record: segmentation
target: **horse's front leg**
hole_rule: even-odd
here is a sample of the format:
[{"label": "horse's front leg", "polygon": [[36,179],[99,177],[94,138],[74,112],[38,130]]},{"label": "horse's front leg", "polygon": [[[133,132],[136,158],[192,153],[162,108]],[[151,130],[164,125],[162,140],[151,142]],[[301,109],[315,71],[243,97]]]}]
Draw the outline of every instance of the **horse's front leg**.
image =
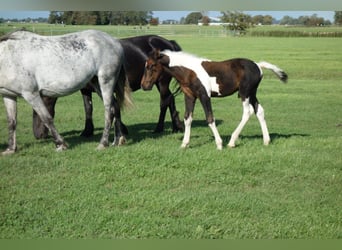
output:
[{"label": "horse's front leg", "polygon": [[157,87],[160,93],[160,113],[158,123],[154,131],[155,132],[162,132],[164,129],[164,124],[167,108],[169,108],[172,122],[172,131],[174,132],[183,131],[183,126],[179,118],[179,114],[176,109],[174,96],[171,92],[169,88],[171,77],[167,76],[169,77],[163,76],[165,77],[162,77],[157,85]]},{"label": "horse's front leg", "polygon": [[7,114],[8,130],[9,131],[8,138],[8,145],[7,149],[3,152],[2,151],[2,155],[7,155],[15,153],[17,149],[16,138],[16,126],[17,120],[16,122],[17,114],[17,102],[16,98],[5,97],[3,98],[6,109]]},{"label": "horse's front leg", "polygon": [[83,132],[82,130],[81,136],[88,137],[93,136],[94,130],[93,120],[92,116],[93,114],[92,95],[92,90],[88,89],[89,88],[87,88],[81,89],[81,91],[84,105],[85,115],[85,126]]},{"label": "horse's front leg", "polygon": [[185,126],[183,140],[180,148],[187,148],[190,142],[191,126],[193,118],[192,119],[194,107],[195,106],[196,98],[192,96],[189,96],[185,94],[185,105],[184,124],[184,128]]},{"label": "horse's front leg", "polygon": [[203,93],[199,98],[203,107],[208,125],[212,131],[212,132],[214,136],[216,145],[218,150],[222,150],[222,140],[220,136],[216,126],[215,121],[213,114],[212,109],[210,98],[206,93]]}]

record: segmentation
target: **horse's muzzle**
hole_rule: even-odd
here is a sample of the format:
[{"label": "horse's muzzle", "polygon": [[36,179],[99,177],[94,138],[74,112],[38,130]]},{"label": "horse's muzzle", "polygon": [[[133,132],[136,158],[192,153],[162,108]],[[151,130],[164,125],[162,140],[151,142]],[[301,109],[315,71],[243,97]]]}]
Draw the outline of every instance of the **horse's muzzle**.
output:
[{"label": "horse's muzzle", "polygon": [[145,91],[147,91],[152,90],[153,86],[153,83],[147,82],[142,82],[141,84],[141,88]]}]

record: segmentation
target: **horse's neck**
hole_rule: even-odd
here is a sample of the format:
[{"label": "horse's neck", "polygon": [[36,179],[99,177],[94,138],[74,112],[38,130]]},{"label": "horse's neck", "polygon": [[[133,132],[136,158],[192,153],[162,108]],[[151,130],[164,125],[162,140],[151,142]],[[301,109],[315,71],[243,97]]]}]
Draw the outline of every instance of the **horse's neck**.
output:
[{"label": "horse's neck", "polygon": [[173,77],[179,82],[182,80],[182,76],[180,72],[180,67],[173,67],[163,66],[165,72],[172,76]]},{"label": "horse's neck", "polygon": [[187,68],[181,66],[169,67],[164,66],[164,71],[173,77],[181,84],[190,84],[192,81],[193,76],[196,76],[193,71]]}]

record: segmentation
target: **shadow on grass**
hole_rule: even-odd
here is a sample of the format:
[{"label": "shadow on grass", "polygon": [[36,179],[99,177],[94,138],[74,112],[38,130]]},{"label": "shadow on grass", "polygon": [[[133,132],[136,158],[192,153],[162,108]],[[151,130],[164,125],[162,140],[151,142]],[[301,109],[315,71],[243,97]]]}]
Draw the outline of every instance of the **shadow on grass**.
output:
[{"label": "shadow on grass", "polygon": [[[164,132],[158,133],[154,133],[154,128],[155,130],[156,123],[143,123],[128,125],[127,126],[129,134],[128,133],[127,139],[132,142],[128,142],[134,144],[147,139],[154,139],[163,137],[167,135],[173,134],[172,129],[172,123],[168,120],[164,125]],[[103,128],[99,127],[94,129],[94,135],[90,137],[84,137],[80,136],[82,130],[73,130],[60,133],[66,141],[70,149],[79,144],[90,142],[100,142],[101,136],[102,136]],[[192,128],[201,127],[208,127],[207,123],[202,120],[194,120],[192,124]],[[50,135],[48,138],[43,140],[47,142],[53,143],[53,139]],[[110,144],[113,139],[114,133],[112,127],[110,134]],[[216,120],[216,125],[219,125],[224,121],[220,120]],[[183,132],[178,132],[179,134],[183,134]]]},{"label": "shadow on grass", "polygon": [[[310,136],[309,134],[295,133],[286,134],[274,133],[270,133],[270,137],[272,141],[274,141],[278,139],[285,139],[293,137],[306,137]],[[258,135],[240,135],[239,137],[242,139],[263,139],[263,138],[262,134]]]},{"label": "shadow on grass", "polygon": [[[165,128],[164,132],[158,133],[153,133],[156,123],[142,123],[130,125],[126,125],[130,134],[126,137],[128,138],[130,144],[135,144],[140,142],[146,139],[152,139],[161,138],[168,135],[173,134],[172,130],[172,126],[171,122],[165,122]],[[102,136],[103,128],[99,127],[94,129],[94,135],[90,137],[84,137],[80,136],[82,130],[74,130],[68,131],[61,133],[68,145],[69,149],[71,149],[76,146],[85,143],[94,142],[99,143]],[[289,138],[294,137],[306,137],[310,136],[309,134],[299,133],[291,133],[287,134],[277,133],[270,133],[271,141],[275,141],[279,139]],[[239,138],[243,140],[262,140],[262,134],[256,135],[240,135]],[[203,120],[194,120],[192,124],[192,128],[201,127],[208,127],[207,123]],[[39,140],[44,144],[47,143],[55,144],[51,136],[47,137],[49,138]],[[0,143],[0,151],[6,150],[7,143]],[[20,145],[19,141],[19,148],[30,147],[30,143],[25,143]],[[221,135],[224,140],[229,140],[231,135]],[[113,139],[113,129],[111,129],[110,140],[110,144]],[[222,124],[223,120],[216,120],[216,125]],[[195,138],[197,134],[192,134],[190,137]],[[177,132],[182,135],[184,132]]]},{"label": "shadow on grass", "polygon": [[[128,137],[134,141],[134,143],[137,143],[146,139],[150,139],[150,138],[154,139],[162,137],[171,134],[173,134],[172,130],[172,126],[171,122],[165,122],[164,128],[165,126],[164,132],[159,133],[155,133],[153,132],[156,124],[154,123],[143,123],[135,124],[127,126],[128,127],[129,135]],[[201,120],[194,120],[192,123],[192,128],[201,127],[208,127],[207,123],[205,121]],[[222,123],[224,121],[220,120],[216,120],[216,125],[218,125]],[[181,132],[177,132],[177,133],[182,135],[184,132],[179,131]]]}]

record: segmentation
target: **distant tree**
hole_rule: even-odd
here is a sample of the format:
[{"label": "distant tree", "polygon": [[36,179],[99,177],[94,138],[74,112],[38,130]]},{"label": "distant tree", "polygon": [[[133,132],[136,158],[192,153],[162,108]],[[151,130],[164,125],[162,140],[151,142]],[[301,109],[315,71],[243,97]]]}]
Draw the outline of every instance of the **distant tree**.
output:
[{"label": "distant tree", "polygon": [[56,23],[60,23],[62,22],[62,18],[63,12],[55,11],[51,11],[48,18],[48,23],[54,24]]},{"label": "distant tree", "polygon": [[201,12],[192,12],[186,16],[184,23],[187,24],[198,24],[198,22],[202,17],[202,16]]},{"label": "distant tree", "polygon": [[253,16],[252,19],[253,23],[256,24],[263,24],[263,16],[261,15],[255,15],[257,16]]},{"label": "distant tree", "polygon": [[121,25],[144,25],[148,24],[152,17],[152,12],[148,11],[64,11],[66,12],[51,11],[50,13],[48,23],[62,23],[70,25],[106,25],[110,24]]},{"label": "distant tree", "polygon": [[273,17],[269,15],[264,15],[266,16],[261,15],[257,15],[252,17],[252,21],[254,24],[271,25],[273,22]]},{"label": "distant tree", "polygon": [[152,17],[152,12],[148,11],[113,11],[112,14],[112,24],[117,25],[144,25],[148,24]]},{"label": "distant tree", "polygon": [[204,26],[208,26],[210,22],[210,18],[207,16],[203,16],[201,22],[202,20],[202,22]]},{"label": "distant tree", "polygon": [[249,15],[242,12],[236,11],[225,11],[220,13],[224,14],[223,15],[221,18],[222,22],[228,23],[230,24],[226,27],[229,29],[233,31],[238,34],[242,34],[245,33],[248,28],[252,26],[252,17]]},{"label": "distant tree", "polygon": [[335,11],[334,18],[334,23],[337,25],[342,25],[342,11]]},{"label": "distant tree", "polygon": [[312,14],[314,15],[310,16],[308,22],[305,24],[308,26],[322,26],[324,23],[324,18],[320,17],[319,18],[317,14]]},{"label": "distant tree", "polygon": [[150,21],[150,24],[154,26],[158,25],[159,23],[159,18],[152,17]]},{"label": "distant tree", "polygon": [[291,17],[287,15],[285,16],[280,20],[280,24],[283,25],[294,25],[295,23],[294,18]]},{"label": "distant tree", "polygon": [[68,11],[66,11],[61,14],[61,18],[64,24],[72,25],[76,24],[76,16],[78,16],[78,12]]},{"label": "distant tree", "polygon": [[181,17],[180,22],[180,24],[185,24],[185,17]]},{"label": "distant tree", "polygon": [[263,16],[263,24],[266,25],[271,25],[273,22],[273,17],[270,15],[267,15]]},{"label": "distant tree", "polygon": [[111,24],[112,16],[112,11],[101,11],[100,13],[99,11],[99,16],[100,24],[105,25],[109,25]]}]

